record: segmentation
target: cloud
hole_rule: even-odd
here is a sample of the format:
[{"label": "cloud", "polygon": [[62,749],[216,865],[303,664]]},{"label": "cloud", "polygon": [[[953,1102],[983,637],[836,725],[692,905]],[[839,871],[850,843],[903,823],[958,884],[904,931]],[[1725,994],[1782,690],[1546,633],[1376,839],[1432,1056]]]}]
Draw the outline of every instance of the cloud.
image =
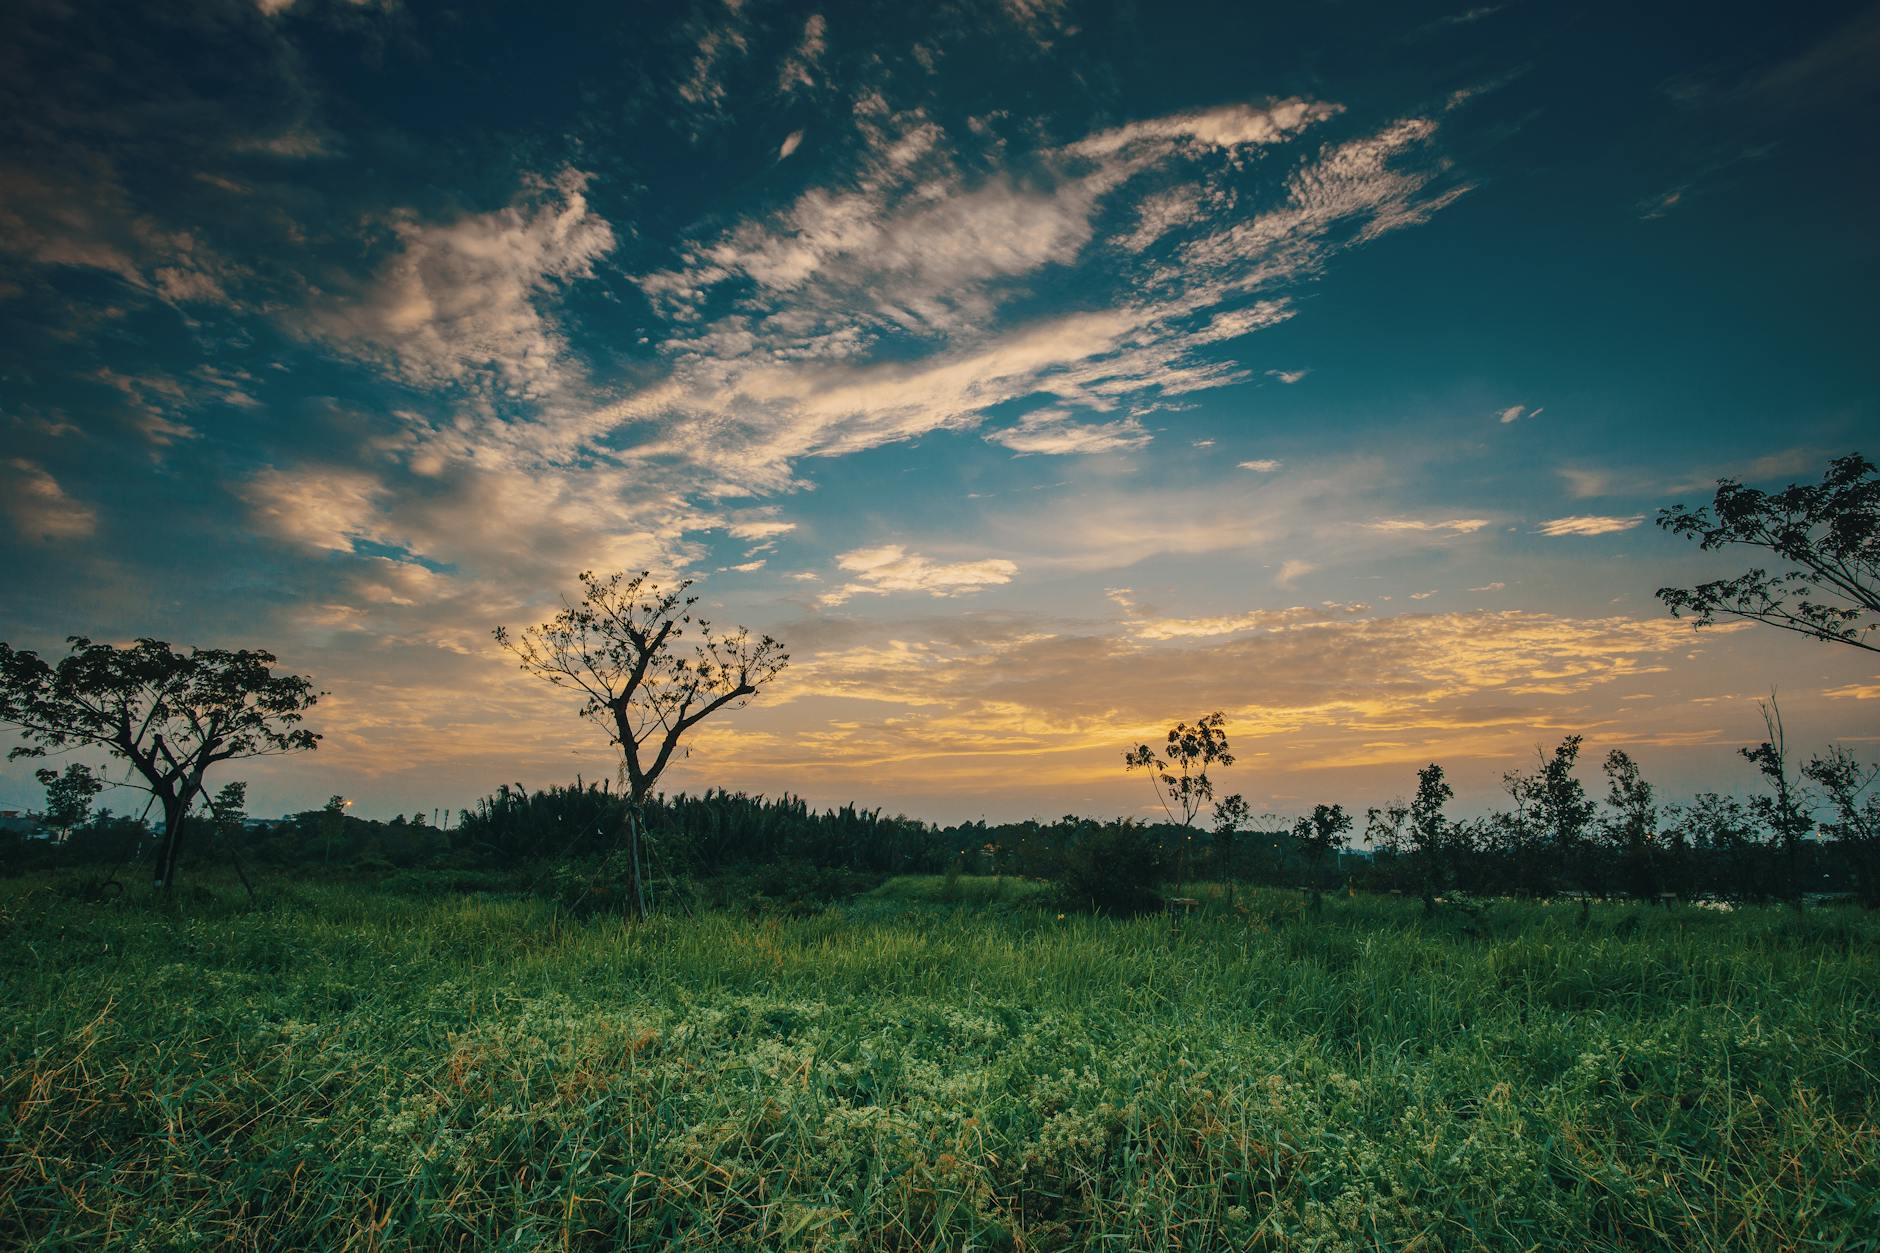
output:
[{"label": "cloud", "polygon": [[1067,152],[1080,157],[1108,157],[1134,145],[1191,143],[1205,147],[1228,149],[1251,145],[1260,146],[1281,142],[1309,126],[1336,116],[1343,108],[1337,104],[1294,97],[1262,106],[1239,104],[1137,122],[1095,134],[1069,146]]},{"label": "cloud", "polygon": [[1556,519],[1542,523],[1537,532],[1549,536],[1596,536],[1628,530],[1638,526],[1643,520],[1642,514],[1626,517],[1587,515],[1580,515]]},{"label": "cloud", "polygon": [[1500,424],[1510,424],[1526,416],[1531,416],[1524,405],[1511,405],[1501,411],[1498,416]]},{"label": "cloud", "polygon": [[1266,376],[1279,382],[1289,385],[1295,384],[1303,380],[1311,371],[1302,369],[1294,371],[1270,370],[1266,371]]},{"label": "cloud", "polygon": [[780,161],[788,158],[798,149],[804,137],[804,131],[799,129],[790,133],[782,142],[779,149],[778,160]]},{"label": "cloud", "polygon": [[[1196,393],[1246,380],[1251,372],[1213,347],[1291,318],[1296,308],[1276,287],[1312,278],[1336,252],[1428,218],[1463,189],[1434,190],[1441,166],[1418,155],[1431,144],[1437,124],[1413,118],[1305,157],[1283,179],[1276,208],[1248,213],[1244,205],[1273,198],[1270,178],[1232,155],[1243,146],[1280,143],[1336,107],[1303,100],[1147,119],[1027,156],[1005,152],[988,173],[961,163],[951,137],[921,110],[897,111],[865,91],[852,113],[863,147],[851,170],[772,213],[750,216],[680,245],[673,263],[638,275],[638,286],[670,321],[661,352],[669,371],[590,415],[585,424],[595,432],[627,427],[627,457],[685,461],[728,491],[783,491],[798,485],[795,463],[981,424],[994,406],[1033,397],[1078,414],[1082,432],[1064,423],[994,437],[1031,443],[1030,451],[1083,450],[1142,439],[1130,421]],[[1131,201],[1139,174],[1171,163],[1203,174],[1199,216],[1161,213],[1157,230],[1181,231],[1171,257],[1094,262],[1090,246],[1107,227],[1129,235],[1142,221],[1110,210]],[[1096,284],[1074,312],[1014,317],[1007,311],[1036,307],[1032,285],[1077,275]]]},{"label": "cloud", "polygon": [[1272,473],[1281,469],[1283,462],[1271,458],[1245,460],[1237,463],[1237,468],[1258,473]]},{"label": "cloud", "polygon": [[1276,631],[1309,624],[1329,622],[1369,611],[1370,606],[1360,603],[1327,602],[1318,607],[1296,606],[1280,609],[1255,609],[1236,614],[1189,618],[1164,617],[1141,612],[1129,588],[1111,588],[1106,594],[1124,610],[1130,634],[1135,639],[1154,642],[1219,637],[1251,631]]},{"label": "cloud", "polygon": [[1364,524],[1368,529],[1391,533],[1407,532],[1422,533],[1444,531],[1461,534],[1474,533],[1490,525],[1490,520],[1477,518],[1454,518],[1437,521],[1406,519],[1384,519]]},{"label": "cloud", "polygon": [[790,533],[798,529],[795,522],[777,519],[772,510],[758,510],[743,519],[730,522],[724,529],[734,538],[752,541],[760,541],[774,539]]},{"label": "cloud", "polygon": [[1137,449],[1149,443],[1151,436],[1134,416],[1111,422],[1077,423],[1067,410],[1041,410],[1027,415],[1014,426],[987,433],[984,438],[1021,454],[1090,454]]},{"label": "cloud", "polygon": [[749,50],[750,21],[741,0],[722,0],[723,3],[702,5],[688,29],[693,46],[687,74],[676,88],[680,100],[694,109],[690,120],[694,126],[723,118],[727,91],[723,78],[725,64],[742,58]]},{"label": "cloud", "polygon": [[1282,563],[1275,580],[1280,586],[1286,586],[1299,577],[1312,571],[1317,568],[1315,564],[1304,560],[1296,559],[1288,559]]},{"label": "cloud", "polygon": [[[796,45],[778,71],[778,90],[786,96],[815,87],[822,57],[826,49],[827,22],[823,15],[818,13],[808,16]],[[794,145],[786,142],[786,149],[793,149]],[[787,157],[790,151],[786,150],[782,155]]]},{"label": "cloud", "polygon": [[1409,594],[1409,599],[1416,601],[1421,601],[1429,599],[1435,596],[1438,593],[1433,589]]},{"label": "cloud", "polygon": [[306,332],[345,354],[374,362],[405,381],[420,387],[477,386],[505,394],[540,398],[562,388],[568,377],[565,338],[544,306],[566,285],[591,275],[593,263],[613,249],[616,240],[610,225],[591,210],[585,195],[587,175],[568,169],[551,180],[534,180],[507,208],[434,224],[403,217],[391,225],[398,253],[358,290],[315,306],[304,318]]},{"label": "cloud", "polygon": [[72,498],[43,466],[24,458],[11,458],[0,463],[0,505],[19,537],[47,542],[87,538],[95,532],[97,520],[96,510]]},{"label": "cloud", "polygon": [[952,562],[935,561],[906,551],[902,545],[886,545],[847,551],[836,558],[838,568],[855,577],[852,581],[820,597],[820,603],[830,606],[840,605],[858,594],[884,595],[896,592],[921,592],[938,597],[956,596],[1011,582],[1018,570],[1016,564],[1006,559],[986,559]]},{"label": "cloud", "polygon": [[1486,584],[1469,588],[1468,590],[1472,592],[1494,592],[1504,590],[1507,583],[1500,581],[1495,581]]}]

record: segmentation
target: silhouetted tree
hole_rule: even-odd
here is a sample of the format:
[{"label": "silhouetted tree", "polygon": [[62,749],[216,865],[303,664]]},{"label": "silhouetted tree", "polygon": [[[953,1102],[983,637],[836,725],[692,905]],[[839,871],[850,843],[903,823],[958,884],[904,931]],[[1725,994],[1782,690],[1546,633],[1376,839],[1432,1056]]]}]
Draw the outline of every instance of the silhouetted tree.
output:
[{"label": "silhouetted tree", "polygon": [[1614,749],[1609,752],[1603,767],[1609,782],[1607,802],[1613,813],[1605,827],[1616,852],[1621,880],[1629,894],[1640,900],[1657,900],[1661,889],[1661,859],[1658,844],[1658,813],[1652,785],[1643,779],[1635,761],[1622,750]]},{"label": "silhouetted tree", "polygon": [[1212,817],[1213,853],[1216,874],[1229,884],[1230,894],[1232,890],[1235,862],[1236,840],[1240,830],[1252,818],[1250,806],[1241,794],[1235,792],[1214,805]]},{"label": "silhouetted tree", "polygon": [[1707,792],[1698,794],[1688,803],[1673,807],[1668,826],[1674,837],[1689,846],[1694,854],[1693,893],[1734,901],[1768,900],[1773,888],[1761,826],[1747,805],[1736,797]]},{"label": "silhouetted tree", "polygon": [[1843,747],[1835,746],[1824,756],[1815,756],[1804,768],[1804,774],[1821,788],[1834,812],[1832,820],[1822,825],[1828,834],[1837,841],[1853,874],[1857,898],[1866,908],[1880,907],[1880,787],[1880,766],[1864,764]]},{"label": "silhouetted tree", "polygon": [[1305,856],[1308,868],[1308,885],[1313,906],[1318,907],[1322,902],[1323,869],[1326,859],[1346,845],[1354,821],[1339,804],[1317,804],[1309,817],[1302,817],[1294,824],[1293,835]]},{"label": "silhouetted tree", "polygon": [[105,785],[84,763],[71,763],[61,772],[46,768],[38,769],[34,775],[46,790],[45,819],[56,830],[58,840],[62,843],[66,841],[72,830],[84,824],[90,816],[93,800]]},{"label": "silhouetted tree", "polygon": [[1438,764],[1432,763],[1418,772],[1418,788],[1409,808],[1409,830],[1410,851],[1415,863],[1420,896],[1426,913],[1434,913],[1436,895],[1442,890],[1444,862],[1449,823],[1444,808],[1453,795],[1453,790],[1445,781],[1443,768]]},{"label": "silhouetted tree", "polygon": [[80,745],[97,746],[127,760],[164,810],[164,832],[156,858],[155,883],[164,890],[173,886],[190,809],[202,794],[206,772],[223,762],[268,754],[315,749],[319,737],[299,724],[320,696],[305,677],[274,673],[275,656],[259,650],[192,649],[185,654],[160,641],[144,638],[122,648],[72,636],[70,653],[53,666],[35,654],[0,643],[0,721],[14,726],[26,742],[12,750],[10,757],[40,757],[50,750]]},{"label": "silhouetted tree", "polygon": [[1761,773],[1770,790],[1751,798],[1750,807],[1774,837],[1781,858],[1784,899],[1798,909],[1802,903],[1800,856],[1802,842],[1812,827],[1812,818],[1805,791],[1791,773],[1781,713],[1772,694],[1771,701],[1760,704],[1768,737],[1758,746],[1739,750]]},{"label": "silhouetted tree", "polygon": [[639,917],[646,912],[641,830],[647,799],[686,735],[703,720],[725,708],[742,706],[788,665],[780,642],[767,635],[753,638],[745,628],[716,634],[707,619],[693,618],[689,579],[666,589],[644,571],[634,576],[581,573],[582,597],[546,621],[514,635],[501,626],[492,633],[528,673],[584,695],[581,713],[601,725],[624,756],[622,770],[628,791],[627,853],[633,909]]},{"label": "silhouetted tree", "polygon": [[1192,726],[1182,721],[1167,732],[1164,759],[1146,743],[1124,753],[1126,770],[1147,770],[1158,800],[1171,822],[1182,827],[1182,858],[1178,861],[1177,882],[1184,876],[1187,845],[1192,839],[1192,822],[1197,813],[1214,798],[1210,767],[1231,765],[1234,761],[1224,729],[1224,715],[1218,711],[1198,719]]},{"label": "silhouetted tree", "polygon": [[1880,470],[1857,453],[1832,460],[1820,485],[1793,485],[1780,492],[1766,493],[1729,479],[1720,480],[1711,507],[1674,506],[1660,511],[1656,523],[1668,532],[1697,539],[1705,551],[1736,545],[1760,549],[1785,562],[1787,569],[1753,568],[1732,578],[1704,582],[1693,588],[1661,587],[1656,593],[1675,617],[1690,612],[1698,626],[1711,625],[1719,614],[1758,621],[1813,638],[1880,652],[1873,633],[1880,628]]},{"label": "silhouetted tree", "polygon": [[1600,880],[1589,834],[1596,808],[1574,773],[1583,737],[1567,735],[1550,756],[1541,756],[1535,770],[1527,776],[1512,772],[1505,777],[1506,786],[1516,797],[1550,849],[1563,880],[1574,883],[1581,892],[1583,918],[1588,913],[1588,897]]}]

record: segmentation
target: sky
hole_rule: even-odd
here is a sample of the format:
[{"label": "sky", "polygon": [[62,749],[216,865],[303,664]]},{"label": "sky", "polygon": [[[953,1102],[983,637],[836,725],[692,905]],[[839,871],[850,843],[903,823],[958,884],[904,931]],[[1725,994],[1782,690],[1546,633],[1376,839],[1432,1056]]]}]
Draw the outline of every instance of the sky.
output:
[{"label": "sky", "polygon": [[[1652,526],[1660,506],[1703,501],[1722,475],[1777,488],[1877,442],[1880,383],[1872,294],[1880,277],[1879,6],[1847,4],[986,3],[489,6],[275,0],[96,7],[24,0],[0,56],[0,639],[54,653],[66,635],[268,649],[323,688],[317,753],[246,764],[253,813],[283,813],[346,794],[365,817],[464,806],[504,781],[539,786],[614,772],[605,736],[498,650],[490,630],[543,619],[591,568],[693,578],[706,613],[781,637],[792,665],[753,705],[701,727],[668,787],[725,786],[950,820],[1152,813],[1121,752],[1178,720],[1221,709],[1238,759],[1216,783],[1281,816],[1330,800],[1358,809],[1411,791],[1419,765],[1443,762],[1467,811],[1494,803],[1502,774],[1571,732],[1585,735],[1589,785],[1609,748],[1631,751],[1668,796],[1753,785],[1736,749],[1762,737],[1757,701],[1776,689],[1794,745],[1876,751],[1880,674],[1869,654],[1750,625],[1697,632],[1666,615],[1652,592],[1742,568]],[[30,761],[0,767],[0,806],[38,803]]]}]

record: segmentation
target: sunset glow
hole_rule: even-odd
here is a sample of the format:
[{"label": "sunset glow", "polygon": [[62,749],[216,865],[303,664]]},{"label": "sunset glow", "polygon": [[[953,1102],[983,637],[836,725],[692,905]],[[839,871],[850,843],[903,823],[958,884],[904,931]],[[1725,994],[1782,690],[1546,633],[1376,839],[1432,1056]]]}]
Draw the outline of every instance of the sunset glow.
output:
[{"label": "sunset glow", "polygon": [[[113,9],[27,5],[8,65],[0,183],[0,639],[54,653],[67,635],[268,649],[330,693],[310,718],[320,750],[253,766],[250,812],[274,815],[345,794],[365,817],[466,806],[497,785],[613,776],[618,761],[569,696],[523,676],[490,635],[552,614],[587,569],[695,579],[702,613],[782,639],[792,664],[754,703],[701,727],[663,786],[783,792],[942,819],[1148,813],[1152,798],[1120,754],[1177,721],[1221,709],[1238,759],[1220,778],[1262,813],[1382,804],[1440,759],[1468,811],[1541,746],[1584,733],[1589,761],[1623,746],[1668,794],[1751,786],[1737,749],[1764,735],[1755,703],[1774,690],[1803,749],[1880,739],[1875,655],[1741,623],[1698,630],[1667,615],[1653,591],[1741,569],[1652,524],[1662,506],[1706,501],[1720,476],[1778,488],[1851,451],[1880,452],[1873,311],[1880,179],[1847,141],[1876,121],[1877,10],[1837,4],[1753,21],[1533,6],[1084,6],[1048,0],[930,6],[701,3],[550,15],[315,0]],[[0,805],[37,805],[31,761],[0,766]]]}]

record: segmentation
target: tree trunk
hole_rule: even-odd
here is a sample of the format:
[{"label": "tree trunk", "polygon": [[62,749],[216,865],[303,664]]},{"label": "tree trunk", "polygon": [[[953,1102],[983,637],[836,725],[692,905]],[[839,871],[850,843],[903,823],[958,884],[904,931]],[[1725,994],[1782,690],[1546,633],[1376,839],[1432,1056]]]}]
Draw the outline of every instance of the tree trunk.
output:
[{"label": "tree trunk", "polygon": [[628,851],[634,916],[636,920],[643,920],[647,915],[643,879],[640,806],[637,799],[629,805],[627,817],[628,837]]},{"label": "tree trunk", "polygon": [[169,798],[164,798],[165,834],[158,848],[154,877],[154,886],[167,894],[172,888],[180,854],[180,848],[186,831],[186,806]]}]

